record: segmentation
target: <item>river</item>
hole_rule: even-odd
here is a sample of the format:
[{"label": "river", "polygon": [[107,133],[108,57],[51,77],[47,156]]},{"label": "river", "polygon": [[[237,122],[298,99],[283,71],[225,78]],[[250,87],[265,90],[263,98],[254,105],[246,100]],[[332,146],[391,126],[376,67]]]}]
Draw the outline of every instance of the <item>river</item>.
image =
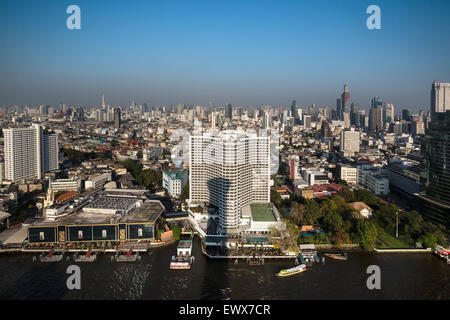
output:
[{"label": "river", "polygon": [[[303,273],[280,279],[274,275],[279,269],[293,266],[293,261],[267,261],[263,266],[250,266],[242,262],[236,265],[231,261],[213,261],[202,255],[199,247],[200,243],[197,238],[194,244],[195,262],[190,270],[169,270],[170,257],[176,253],[176,244],[152,250],[135,263],[122,263],[112,262],[109,255],[102,255],[93,263],[79,263],[81,270],[81,290],[68,290],[66,286],[66,268],[75,262],[49,263],[33,262],[32,254],[0,255],[0,299],[279,299],[283,300],[290,299],[450,299],[450,267],[442,260],[430,253],[388,254],[361,252],[349,252],[347,261],[327,259],[324,264],[318,263]],[[366,280],[370,275],[365,272],[369,265],[379,265],[381,272],[381,290],[369,290],[366,285]]]}]

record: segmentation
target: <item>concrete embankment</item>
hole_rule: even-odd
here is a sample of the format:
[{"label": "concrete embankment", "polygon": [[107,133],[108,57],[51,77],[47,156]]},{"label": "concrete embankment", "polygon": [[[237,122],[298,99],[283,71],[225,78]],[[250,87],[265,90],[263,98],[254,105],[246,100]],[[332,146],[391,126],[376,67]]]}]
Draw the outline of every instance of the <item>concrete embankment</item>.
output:
[{"label": "concrete embankment", "polygon": [[389,249],[380,249],[374,248],[374,251],[378,253],[423,253],[432,252],[432,250],[431,248],[419,249],[415,248],[411,248]]}]

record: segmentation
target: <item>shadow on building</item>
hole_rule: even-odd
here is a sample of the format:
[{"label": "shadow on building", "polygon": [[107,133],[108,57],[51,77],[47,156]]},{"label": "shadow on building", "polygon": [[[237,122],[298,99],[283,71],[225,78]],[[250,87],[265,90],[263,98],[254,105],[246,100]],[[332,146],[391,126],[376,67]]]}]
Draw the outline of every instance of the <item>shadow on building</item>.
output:
[{"label": "shadow on building", "polygon": [[[232,298],[229,294],[230,287],[228,275],[230,264],[230,260],[224,259],[207,258],[203,275],[203,284],[201,290],[201,299],[223,299]],[[213,178],[207,182],[209,193],[209,206],[208,210],[214,210],[220,216],[222,213],[220,208],[224,209],[225,204],[229,193],[230,180],[223,178]],[[220,228],[219,218],[215,219],[208,219],[206,228],[208,243],[216,242],[218,246],[208,246],[204,249],[211,255],[226,255],[227,251],[224,244],[225,236],[218,236],[217,232]],[[203,243],[207,242],[204,239]]]}]

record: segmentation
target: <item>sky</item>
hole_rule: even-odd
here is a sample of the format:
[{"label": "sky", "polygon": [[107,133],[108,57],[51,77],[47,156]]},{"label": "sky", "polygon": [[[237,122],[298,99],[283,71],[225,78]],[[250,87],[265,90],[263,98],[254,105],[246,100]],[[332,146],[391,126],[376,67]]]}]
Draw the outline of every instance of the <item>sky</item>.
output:
[{"label": "sky", "polygon": [[[301,108],[313,104],[334,108],[345,84],[349,85],[350,101],[367,108],[373,96],[381,96],[386,103],[393,103],[397,112],[404,108],[429,110],[431,81],[450,82],[450,0],[391,0],[387,1],[339,0],[330,1],[246,0],[209,1],[191,0],[116,0],[112,1],[92,0],[38,0],[1,0],[0,8],[0,105],[57,105],[61,102],[78,106],[100,105],[103,92],[107,104],[129,106],[132,100],[152,106],[185,104],[222,106],[229,102],[236,106],[290,105],[293,98]],[[81,30],[70,30],[66,28],[67,6],[77,4],[81,10]],[[377,4],[381,10],[381,30],[369,30],[366,25],[368,5]]]}]

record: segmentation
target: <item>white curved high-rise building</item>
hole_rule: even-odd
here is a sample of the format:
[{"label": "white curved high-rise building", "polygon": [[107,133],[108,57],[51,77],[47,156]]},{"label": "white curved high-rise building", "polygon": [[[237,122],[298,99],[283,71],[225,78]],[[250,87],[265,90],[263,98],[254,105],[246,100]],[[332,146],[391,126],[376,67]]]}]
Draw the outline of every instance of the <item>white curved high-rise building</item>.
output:
[{"label": "white curved high-rise building", "polygon": [[270,203],[270,138],[266,136],[261,136],[255,133],[249,133],[242,131],[217,131],[213,130],[200,135],[194,135],[190,137],[190,171],[189,175],[190,191],[190,203],[209,203],[214,205],[218,208],[219,216],[219,227],[226,232],[238,230],[241,217],[241,210],[244,206],[254,203]]}]

